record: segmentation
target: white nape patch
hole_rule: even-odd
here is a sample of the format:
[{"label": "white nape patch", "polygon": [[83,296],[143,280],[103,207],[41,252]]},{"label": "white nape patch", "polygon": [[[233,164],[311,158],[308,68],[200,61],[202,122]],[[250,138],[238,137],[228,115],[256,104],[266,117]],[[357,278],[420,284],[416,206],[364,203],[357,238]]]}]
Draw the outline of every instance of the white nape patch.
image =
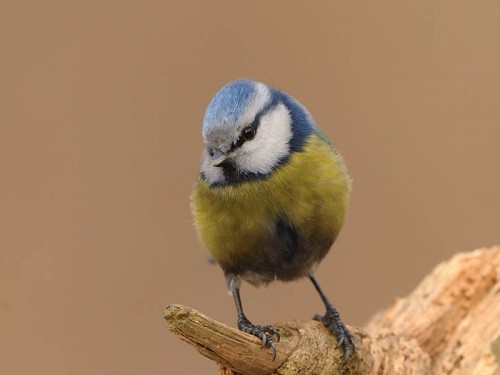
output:
[{"label": "white nape patch", "polygon": [[240,132],[242,128],[250,124],[254,121],[255,117],[265,106],[269,102],[270,98],[270,92],[268,88],[264,83],[256,82],[254,87],[255,91],[245,109],[243,113],[240,117],[238,121],[238,129]]},{"label": "white nape patch", "polygon": [[236,151],[234,159],[237,167],[240,171],[246,172],[266,174],[270,173],[280,160],[288,155],[290,151],[289,143],[292,137],[292,133],[291,120],[289,112],[284,104],[278,104],[273,110],[261,117],[259,126],[255,137],[253,140],[245,142],[240,149]]}]

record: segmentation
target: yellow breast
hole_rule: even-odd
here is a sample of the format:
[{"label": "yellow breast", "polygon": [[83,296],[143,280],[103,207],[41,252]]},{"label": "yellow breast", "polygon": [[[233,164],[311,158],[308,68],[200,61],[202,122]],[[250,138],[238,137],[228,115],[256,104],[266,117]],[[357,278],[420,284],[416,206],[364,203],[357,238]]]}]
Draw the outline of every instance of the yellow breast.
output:
[{"label": "yellow breast", "polygon": [[276,219],[283,214],[298,229],[306,244],[312,247],[320,243],[325,253],[334,241],[342,225],[346,213],[350,188],[350,180],[341,157],[333,148],[317,135],[311,135],[306,142],[302,152],[294,152],[285,164],[275,171],[266,179],[249,181],[227,186],[211,186],[199,176],[197,180],[192,195],[192,210],[200,239],[215,259],[222,267],[248,263],[248,259],[261,256],[261,249],[268,247],[275,228]]}]

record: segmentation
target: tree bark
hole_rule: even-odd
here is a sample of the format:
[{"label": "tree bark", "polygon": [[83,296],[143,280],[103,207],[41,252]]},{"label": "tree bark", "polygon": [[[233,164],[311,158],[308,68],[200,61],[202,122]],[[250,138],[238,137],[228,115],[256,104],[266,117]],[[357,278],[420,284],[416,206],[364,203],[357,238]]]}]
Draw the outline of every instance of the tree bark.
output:
[{"label": "tree bark", "polygon": [[398,299],[384,311],[378,313],[363,329],[349,327],[356,340],[356,353],[342,366],[342,351],[336,347],[336,339],[321,323],[314,321],[293,321],[276,324],[282,339],[277,345],[277,354],[274,362],[270,350],[261,348],[259,339],[222,324],[188,307],[180,305],[169,305],[165,314],[168,329],[193,346],[202,354],[218,363],[221,374],[257,375],[262,374],[362,374],[385,375],[425,374],[448,375],[500,375],[500,246],[456,255],[450,260],[439,264],[407,297]]}]

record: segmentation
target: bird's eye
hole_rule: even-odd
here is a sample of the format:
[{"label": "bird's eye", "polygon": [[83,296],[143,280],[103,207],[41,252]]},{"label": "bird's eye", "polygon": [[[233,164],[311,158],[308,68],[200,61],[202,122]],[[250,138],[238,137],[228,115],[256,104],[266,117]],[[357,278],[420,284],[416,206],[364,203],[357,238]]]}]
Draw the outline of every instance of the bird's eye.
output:
[{"label": "bird's eye", "polygon": [[241,134],[241,135],[246,141],[250,141],[251,140],[255,137],[256,133],[256,132],[255,128],[251,126],[248,126],[244,128]]}]

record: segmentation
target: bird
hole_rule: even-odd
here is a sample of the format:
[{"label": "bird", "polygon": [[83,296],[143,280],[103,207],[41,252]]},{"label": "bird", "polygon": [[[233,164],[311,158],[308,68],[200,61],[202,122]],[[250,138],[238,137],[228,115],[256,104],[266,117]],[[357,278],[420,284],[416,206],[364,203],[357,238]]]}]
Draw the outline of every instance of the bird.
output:
[{"label": "bird", "polygon": [[279,331],[271,325],[256,325],[249,320],[243,310],[240,292],[242,280],[254,286],[266,285],[276,280],[287,282],[308,277],[321,298],[326,310],[323,315],[315,314],[314,319],[322,322],[337,338],[337,346],[344,350],[344,363],[355,350],[355,340],[321,287],[314,273],[336,239],[345,218],[352,184],[343,159],[317,125],[306,108],[292,96],[266,84],[248,79],[239,79],[228,83],[217,92],[208,105],[203,119],[202,134],[204,147],[197,177],[191,196],[191,208],[198,237],[216,263],[222,268],[227,286],[235,302],[239,330],[260,338],[263,347],[270,348],[273,360],[276,356],[276,344],[280,338]]}]

